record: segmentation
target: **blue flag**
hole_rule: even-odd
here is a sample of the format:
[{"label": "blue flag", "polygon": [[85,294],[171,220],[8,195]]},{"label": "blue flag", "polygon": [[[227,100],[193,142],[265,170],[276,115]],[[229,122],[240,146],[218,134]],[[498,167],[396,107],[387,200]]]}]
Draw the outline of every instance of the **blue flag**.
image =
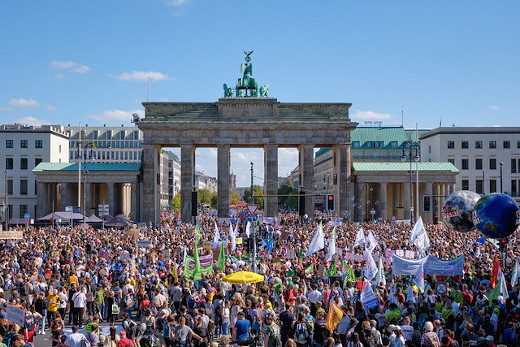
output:
[{"label": "blue flag", "polygon": [[482,237],[478,239],[477,238],[476,242],[481,243],[483,246],[485,243],[485,237]]}]

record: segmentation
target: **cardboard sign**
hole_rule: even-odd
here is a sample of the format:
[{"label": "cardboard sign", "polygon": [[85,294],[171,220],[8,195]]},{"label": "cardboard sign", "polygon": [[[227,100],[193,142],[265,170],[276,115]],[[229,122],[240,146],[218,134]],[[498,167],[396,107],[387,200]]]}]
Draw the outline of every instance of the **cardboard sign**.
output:
[{"label": "cardboard sign", "polygon": [[17,231],[15,230],[11,231],[7,230],[9,231],[1,231],[0,234],[0,239],[22,239],[23,237],[23,231]]},{"label": "cardboard sign", "polygon": [[6,307],[6,319],[12,322],[18,324],[22,328],[25,324],[25,310],[21,308],[14,306],[11,305]]},{"label": "cardboard sign", "polygon": [[137,240],[137,246],[140,247],[151,247],[151,241],[147,240]]},{"label": "cardboard sign", "polygon": [[163,249],[162,251],[163,259],[167,261],[168,260],[170,260],[170,250],[168,249]]}]

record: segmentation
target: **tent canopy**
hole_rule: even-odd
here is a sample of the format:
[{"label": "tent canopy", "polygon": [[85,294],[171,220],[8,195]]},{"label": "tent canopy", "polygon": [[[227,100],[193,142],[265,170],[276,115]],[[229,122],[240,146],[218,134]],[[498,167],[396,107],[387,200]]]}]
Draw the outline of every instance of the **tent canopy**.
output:
[{"label": "tent canopy", "polygon": [[105,216],[104,217],[105,221],[105,225],[106,227],[119,228],[123,228],[132,225],[131,221],[119,215],[119,216],[112,217],[108,215],[107,215]]},{"label": "tent canopy", "polygon": [[264,277],[263,275],[252,272],[246,271],[240,271],[232,274],[227,275],[222,278],[222,281],[225,282],[236,284],[255,283],[262,282],[264,281]]},{"label": "tent canopy", "polygon": [[93,214],[85,219],[85,222],[88,223],[102,223],[103,221],[104,220],[100,218]]},{"label": "tent canopy", "polygon": [[51,221],[52,218],[55,222],[60,220],[65,221],[76,220],[80,221],[84,220],[84,216],[80,213],[62,212],[54,212],[38,219],[38,221]]}]

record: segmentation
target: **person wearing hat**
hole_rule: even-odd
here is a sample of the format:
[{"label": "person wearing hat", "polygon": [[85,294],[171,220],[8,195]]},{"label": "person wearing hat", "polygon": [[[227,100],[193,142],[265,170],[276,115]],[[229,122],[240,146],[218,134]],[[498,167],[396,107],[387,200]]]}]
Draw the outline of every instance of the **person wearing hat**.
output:
[{"label": "person wearing hat", "polygon": [[120,332],[120,339],[117,343],[117,347],[133,347],[135,346],[133,341],[126,336],[126,332],[124,330]]},{"label": "person wearing hat", "polygon": [[393,331],[395,335],[395,337],[393,341],[393,347],[404,347],[405,345],[405,338],[404,338],[402,330],[400,326],[396,325],[395,327],[394,325]]}]

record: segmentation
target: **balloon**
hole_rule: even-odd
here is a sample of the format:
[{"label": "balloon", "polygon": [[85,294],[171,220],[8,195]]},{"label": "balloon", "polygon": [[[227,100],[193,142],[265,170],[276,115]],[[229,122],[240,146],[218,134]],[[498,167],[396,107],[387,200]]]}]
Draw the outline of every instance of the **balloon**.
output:
[{"label": "balloon", "polygon": [[505,238],[512,234],[518,227],[520,220],[520,208],[513,198],[505,194],[494,193],[485,195],[480,198],[475,206],[473,216],[473,221],[479,231],[486,236],[490,238],[497,239]]},{"label": "balloon", "polygon": [[461,232],[468,232],[475,229],[472,218],[473,209],[480,197],[480,195],[471,191],[463,190],[461,191],[457,191],[449,195],[442,206],[442,214],[444,222],[450,227],[456,231]]}]

